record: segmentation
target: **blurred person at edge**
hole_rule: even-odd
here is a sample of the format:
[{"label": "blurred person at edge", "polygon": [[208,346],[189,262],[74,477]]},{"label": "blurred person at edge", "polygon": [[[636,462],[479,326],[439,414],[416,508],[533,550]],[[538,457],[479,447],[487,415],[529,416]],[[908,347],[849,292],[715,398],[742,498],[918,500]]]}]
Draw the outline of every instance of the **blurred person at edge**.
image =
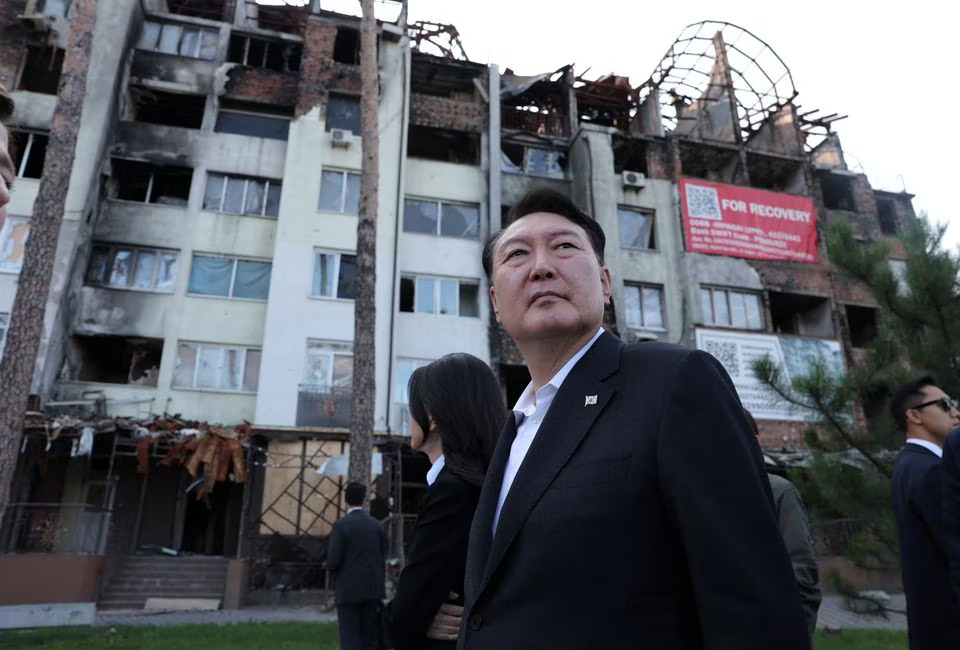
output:
[{"label": "blurred person at edge", "polygon": [[4,86],[0,85],[0,230],[6,221],[7,205],[11,199],[11,191],[15,174],[14,167],[10,152],[11,145],[10,140],[10,133],[5,124],[12,114],[14,109],[14,103],[7,92]]}]

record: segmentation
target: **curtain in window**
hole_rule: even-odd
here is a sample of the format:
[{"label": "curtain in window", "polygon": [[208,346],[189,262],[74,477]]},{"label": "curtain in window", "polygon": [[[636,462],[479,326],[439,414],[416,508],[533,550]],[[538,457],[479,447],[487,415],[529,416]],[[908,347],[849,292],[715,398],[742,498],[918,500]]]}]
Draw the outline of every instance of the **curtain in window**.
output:
[{"label": "curtain in window", "polygon": [[243,380],[242,391],[255,392],[258,390],[258,381],[260,372],[261,360],[262,354],[260,350],[247,350],[243,376]]},{"label": "curtain in window", "polygon": [[228,177],[226,192],[221,211],[242,214],[244,205],[244,195],[245,187],[247,183],[246,179]]},{"label": "curtain in window", "polygon": [[310,295],[328,297],[335,297],[334,292],[334,281],[336,270],[335,266],[337,257],[335,254],[316,253],[312,287]]},{"label": "curtain in window", "polygon": [[246,214],[260,215],[263,209],[265,186],[265,182],[260,181],[248,180],[247,185],[245,204],[243,212]]},{"label": "curtain in window", "polygon": [[651,328],[662,328],[664,323],[663,319],[662,308],[661,292],[658,288],[642,287],[643,297],[643,326]]},{"label": "curtain in window", "polygon": [[134,270],[132,286],[136,288],[149,289],[153,287],[154,281],[154,274],[157,256],[156,252],[147,250],[139,250],[137,253]]},{"label": "curtain in window", "polygon": [[180,387],[192,387],[197,358],[197,346],[193,344],[180,343],[178,347],[175,366],[175,372],[173,380],[173,386]]},{"label": "curtain in window", "polygon": [[234,284],[233,297],[257,299],[267,299],[268,295],[271,273],[271,263],[245,260],[238,260],[236,274]]},{"label": "curtain in window", "polygon": [[188,292],[197,294],[225,296],[229,295],[231,279],[233,272],[234,261],[227,258],[200,256],[194,256],[188,286]]},{"label": "curtain in window", "polygon": [[196,375],[195,386],[201,388],[220,388],[219,378],[221,370],[221,357],[222,349],[218,347],[202,346],[199,351],[197,371]]},{"label": "curtain in window", "polygon": [[203,209],[217,211],[221,210],[221,203],[225,178],[224,176],[215,174],[209,174],[203,200]]},{"label": "curtain in window", "polygon": [[227,390],[235,391],[239,390],[242,384],[243,374],[243,362],[244,350],[233,348],[224,348],[222,351],[220,373],[220,388]]},{"label": "curtain in window", "polygon": [[128,249],[119,249],[114,251],[112,268],[110,274],[109,285],[123,287],[128,286],[131,269],[133,253]]},{"label": "curtain in window", "polygon": [[319,204],[318,208],[321,210],[335,212],[343,212],[343,179],[344,173],[337,171],[323,171],[321,175],[321,182]]}]

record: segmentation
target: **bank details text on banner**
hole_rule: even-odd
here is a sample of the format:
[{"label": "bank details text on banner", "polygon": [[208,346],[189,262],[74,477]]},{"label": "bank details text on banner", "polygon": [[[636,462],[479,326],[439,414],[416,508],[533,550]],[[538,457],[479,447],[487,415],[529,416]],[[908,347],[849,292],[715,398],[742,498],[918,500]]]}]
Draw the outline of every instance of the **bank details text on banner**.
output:
[{"label": "bank details text on banner", "polygon": [[750,188],[713,183],[696,179],[681,178],[679,184],[687,251],[755,259],[788,260],[811,263],[818,263],[816,216],[812,199]]}]

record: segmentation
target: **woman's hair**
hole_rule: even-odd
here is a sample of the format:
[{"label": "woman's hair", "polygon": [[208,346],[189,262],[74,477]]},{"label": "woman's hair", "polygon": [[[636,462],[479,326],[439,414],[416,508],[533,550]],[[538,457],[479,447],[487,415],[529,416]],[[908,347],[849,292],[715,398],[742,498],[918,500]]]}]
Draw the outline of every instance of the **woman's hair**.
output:
[{"label": "woman's hair", "polygon": [[14,110],[14,103],[8,92],[4,86],[0,83],[0,123],[5,123],[7,119],[11,117]]},{"label": "woman's hair", "polygon": [[508,413],[497,381],[487,364],[470,354],[454,352],[415,370],[409,380],[409,404],[410,414],[423,430],[425,436],[429,435],[431,419],[435,422],[446,464],[450,471],[469,483],[478,486],[482,483],[497,439]]}]

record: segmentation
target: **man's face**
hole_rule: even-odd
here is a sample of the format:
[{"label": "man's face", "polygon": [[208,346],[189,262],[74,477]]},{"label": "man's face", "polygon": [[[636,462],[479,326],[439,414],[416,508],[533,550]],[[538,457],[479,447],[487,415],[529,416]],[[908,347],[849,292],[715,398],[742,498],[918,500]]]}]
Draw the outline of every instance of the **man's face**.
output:
[{"label": "man's face", "polygon": [[2,228],[6,219],[7,209],[7,204],[11,201],[10,189],[12,186],[15,175],[13,163],[9,153],[9,133],[3,125],[0,125],[0,228]]},{"label": "man's face", "polygon": [[948,433],[960,425],[960,414],[955,407],[945,411],[943,406],[947,402],[940,402],[948,396],[939,388],[935,386],[923,386],[924,397],[916,402],[918,404],[927,404],[919,408],[915,407],[907,410],[906,415],[908,420],[923,429],[942,445]]},{"label": "man's face", "polygon": [[502,234],[493,251],[491,298],[497,319],[516,342],[567,336],[575,338],[597,330],[602,322],[604,306],[609,300],[611,278],[608,269],[600,266],[585,230],[559,214],[539,212],[522,217],[511,224]]}]

